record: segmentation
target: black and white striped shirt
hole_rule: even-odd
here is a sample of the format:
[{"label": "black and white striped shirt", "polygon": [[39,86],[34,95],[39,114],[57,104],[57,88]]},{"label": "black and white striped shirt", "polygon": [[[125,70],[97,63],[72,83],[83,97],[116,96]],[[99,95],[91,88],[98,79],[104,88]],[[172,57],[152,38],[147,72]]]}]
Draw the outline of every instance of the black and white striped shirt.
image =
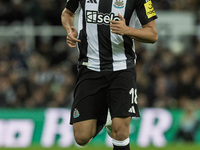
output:
[{"label": "black and white striped shirt", "polygon": [[78,47],[80,54],[79,61],[79,65],[86,65],[88,69],[96,71],[113,71],[122,70],[135,66],[136,58],[133,39],[132,39],[127,36],[122,36],[117,34],[111,33],[109,24],[109,20],[119,20],[118,13],[119,13],[124,17],[126,21],[126,25],[133,27],[135,26],[136,18],[137,16],[141,24],[144,25],[157,18],[153,8],[151,0],[69,0],[66,4],[67,9],[74,13],[80,8],[79,14],[78,37],[81,41],[78,45]]}]

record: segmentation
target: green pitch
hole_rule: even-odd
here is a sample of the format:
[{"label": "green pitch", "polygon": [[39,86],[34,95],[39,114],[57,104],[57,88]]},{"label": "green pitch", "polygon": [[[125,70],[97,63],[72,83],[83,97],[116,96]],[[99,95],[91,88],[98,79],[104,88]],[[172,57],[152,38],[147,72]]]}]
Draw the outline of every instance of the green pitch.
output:
[{"label": "green pitch", "polygon": [[[84,148],[78,148],[74,146],[67,148],[52,147],[50,148],[43,148],[35,146],[34,147],[24,148],[0,148],[2,150],[112,150],[112,148],[110,148],[103,146],[88,146]],[[161,148],[157,148],[152,146],[152,147],[143,148],[135,146],[133,146],[132,145],[131,150],[200,150],[200,144],[176,144],[172,145],[169,145],[165,147]]]}]

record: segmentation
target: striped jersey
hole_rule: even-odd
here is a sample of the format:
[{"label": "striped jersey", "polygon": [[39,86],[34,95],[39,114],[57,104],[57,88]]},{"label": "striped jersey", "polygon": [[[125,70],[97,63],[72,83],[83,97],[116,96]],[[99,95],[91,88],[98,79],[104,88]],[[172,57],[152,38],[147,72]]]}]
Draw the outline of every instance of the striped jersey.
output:
[{"label": "striped jersey", "polygon": [[151,0],[67,0],[66,7],[69,10],[74,13],[79,10],[78,38],[82,41],[78,43],[79,55],[79,66],[84,65],[89,69],[96,71],[114,71],[123,70],[134,66],[136,61],[136,57],[134,45],[134,40],[125,35],[119,35],[111,32],[110,28],[110,24],[109,20],[120,20],[117,13],[119,13],[125,18],[127,27],[128,26],[134,27],[136,22],[137,16],[142,26],[157,18]]}]

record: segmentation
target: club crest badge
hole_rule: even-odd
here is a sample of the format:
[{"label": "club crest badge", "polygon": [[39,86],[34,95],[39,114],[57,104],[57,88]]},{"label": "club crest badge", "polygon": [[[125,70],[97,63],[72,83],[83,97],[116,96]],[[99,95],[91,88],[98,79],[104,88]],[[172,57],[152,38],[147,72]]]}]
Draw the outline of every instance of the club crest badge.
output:
[{"label": "club crest badge", "polygon": [[112,5],[116,8],[124,8],[124,1],[122,0],[115,0],[114,4]]},{"label": "club crest badge", "polygon": [[80,115],[79,110],[78,112],[77,108],[75,108],[73,114],[73,118],[78,118]]}]

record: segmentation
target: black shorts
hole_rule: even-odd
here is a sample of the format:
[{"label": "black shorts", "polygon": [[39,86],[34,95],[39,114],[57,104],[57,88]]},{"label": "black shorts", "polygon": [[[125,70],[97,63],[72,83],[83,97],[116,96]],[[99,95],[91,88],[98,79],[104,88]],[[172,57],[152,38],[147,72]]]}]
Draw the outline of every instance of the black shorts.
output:
[{"label": "black shorts", "polygon": [[71,111],[71,115],[70,124],[82,121],[93,119],[97,119],[97,123],[101,125],[105,124],[107,116],[108,108],[109,108],[111,114],[111,118],[120,117],[126,117],[130,116],[139,117],[139,111],[137,105],[137,100],[136,77],[136,73],[135,68],[131,68],[124,70],[112,72],[110,71],[98,72],[87,69],[85,66],[82,66],[79,71],[76,85],[74,93],[74,100]]}]

